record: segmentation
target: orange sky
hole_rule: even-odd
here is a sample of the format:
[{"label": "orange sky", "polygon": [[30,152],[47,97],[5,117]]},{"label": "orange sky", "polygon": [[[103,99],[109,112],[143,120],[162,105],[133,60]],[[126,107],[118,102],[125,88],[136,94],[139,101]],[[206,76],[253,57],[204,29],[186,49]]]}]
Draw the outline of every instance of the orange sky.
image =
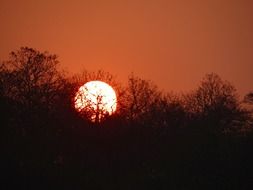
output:
[{"label": "orange sky", "polygon": [[131,71],[140,77],[153,80],[161,89],[178,92],[191,90],[195,88],[205,73],[215,72],[235,85],[241,96],[253,89],[253,0],[247,0],[70,0],[0,0],[0,60],[6,60],[9,52],[17,49],[21,46],[29,46],[42,51],[47,50],[51,53],[56,53],[64,68],[74,73],[78,72],[84,68],[91,70],[103,69],[117,75],[120,81],[125,82]]}]

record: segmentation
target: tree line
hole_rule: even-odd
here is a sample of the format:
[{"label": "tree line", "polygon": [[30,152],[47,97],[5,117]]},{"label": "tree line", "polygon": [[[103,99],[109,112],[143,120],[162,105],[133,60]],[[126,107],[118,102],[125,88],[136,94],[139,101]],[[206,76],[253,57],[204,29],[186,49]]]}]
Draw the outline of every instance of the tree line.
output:
[{"label": "tree line", "polygon": [[[19,50],[11,52],[8,60],[1,63],[0,68],[1,142],[3,149],[1,161],[1,168],[7,185],[13,181],[12,185],[32,188],[36,184],[40,184],[41,189],[51,185],[80,188],[85,187],[92,187],[101,188],[105,186],[124,189],[139,189],[151,187],[179,189],[190,187],[201,186],[212,189],[217,186],[221,188],[238,187],[242,189],[248,187],[253,168],[250,160],[253,156],[251,149],[253,144],[253,128],[252,111],[248,107],[253,105],[253,92],[246,94],[244,100],[240,100],[235,87],[214,73],[205,75],[197,88],[188,93],[180,94],[163,92],[151,81],[143,79],[133,74],[129,75],[127,84],[121,85],[112,74],[101,70],[94,72],[84,71],[80,74],[70,76],[59,69],[59,62],[56,55],[22,46]],[[79,87],[90,80],[101,80],[111,85],[117,93],[117,111],[110,117],[105,116],[102,122],[96,123],[91,121],[87,112],[77,112],[74,107],[74,97]],[[230,179],[237,178],[237,182]]]}]

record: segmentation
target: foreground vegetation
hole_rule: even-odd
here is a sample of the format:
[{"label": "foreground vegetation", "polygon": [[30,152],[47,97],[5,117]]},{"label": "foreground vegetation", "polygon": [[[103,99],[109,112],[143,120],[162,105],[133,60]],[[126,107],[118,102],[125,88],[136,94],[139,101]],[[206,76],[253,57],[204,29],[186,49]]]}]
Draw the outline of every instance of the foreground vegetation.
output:
[{"label": "foreground vegetation", "polygon": [[[239,98],[234,87],[228,82],[223,80],[217,75],[213,73],[206,75],[195,90],[186,94],[175,94],[162,92],[150,81],[144,80],[131,74],[126,85],[118,84],[115,78],[110,74],[104,71],[92,72],[86,72],[70,77],[59,71],[57,57],[46,52],[42,53],[31,48],[23,48],[10,54],[9,60],[1,64],[0,71],[1,153],[1,160],[2,186],[11,188],[32,189],[49,189],[55,187],[68,189],[101,188],[126,189],[247,189],[252,185],[253,169],[253,146],[252,119],[250,110],[245,108]],[[94,123],[89,120],[89,113],[75,111],[73,104],[73,98],[78,87],[90,80],[101,80],[107,82],[117,91],[118,99],[118,108],[116,113],[110,117],[105,116],[101,123]],[[253,95],[249,93],[245,98],[244,104],[252,105]]]}]

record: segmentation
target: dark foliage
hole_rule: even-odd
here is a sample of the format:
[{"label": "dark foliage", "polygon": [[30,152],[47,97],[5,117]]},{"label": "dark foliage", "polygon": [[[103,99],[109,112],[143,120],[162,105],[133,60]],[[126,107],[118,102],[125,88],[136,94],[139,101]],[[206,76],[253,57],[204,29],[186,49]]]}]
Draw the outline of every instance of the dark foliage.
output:
[{"label": "dark foliage", "polygon": [[[67,80],[57,68],[57,57],[46,52],[42,53],[30,48],[22,48],[15,52],[11,53],[9,61],[2,64],[0,68],[0,88],[1,156],[0,160],[1,182],[1,189],[163,189],[251,189],[253,176],[253,148],[252,119],[248,111],[242,107],[234,87],[215,74],[206,75],[199,87],[191,93],[183,95],[165,94],[149,81],[130,75],[128,87],[123,87],[116,83],[111,75],[102,71],[95,73],[86,73]],[[119,105],[117,113],[99,123],[94,123],[73,109],[73,98],[78,87],[85,82],[92,79],[103,80],[117,89]]]},{"label": "dark foliage", "polygon": [[253,92],[248,93],[245,97],[245,102],[250,103],[248,104],[253,104]]}]

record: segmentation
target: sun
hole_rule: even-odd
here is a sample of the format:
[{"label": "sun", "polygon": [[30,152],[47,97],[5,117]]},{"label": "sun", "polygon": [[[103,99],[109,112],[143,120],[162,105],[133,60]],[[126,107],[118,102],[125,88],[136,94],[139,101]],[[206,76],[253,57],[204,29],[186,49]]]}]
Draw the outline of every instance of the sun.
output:
[{"label": "sun", "polygon": [[91,81],[84,84],[84,85],[79,88],[75,96],[74,103],[75,107],[78,112],[86,115],[91,121],[95,122],[99,122],[106,116],[111,115],[116,111],[117,105],[117,99],[116,94],[114,90],[111,86],[104,82],[100,81]]}]

